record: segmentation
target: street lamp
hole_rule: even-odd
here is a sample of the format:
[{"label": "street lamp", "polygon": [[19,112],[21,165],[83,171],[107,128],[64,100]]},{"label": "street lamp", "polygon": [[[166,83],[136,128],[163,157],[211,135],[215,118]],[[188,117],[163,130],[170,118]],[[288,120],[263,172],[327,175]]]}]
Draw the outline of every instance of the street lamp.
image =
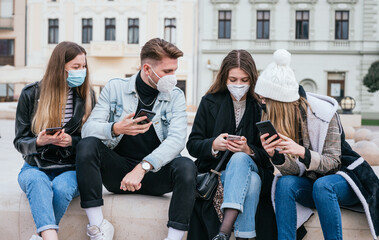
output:
[{"label": "street lamp", "polygon": [[340,104],[341,107],[343,111],[343,114],[352,114],[352,110],[355,108],[356,104],[356,103],[355,99],[349,96],[345,96],[345,97],[341,99]]}]

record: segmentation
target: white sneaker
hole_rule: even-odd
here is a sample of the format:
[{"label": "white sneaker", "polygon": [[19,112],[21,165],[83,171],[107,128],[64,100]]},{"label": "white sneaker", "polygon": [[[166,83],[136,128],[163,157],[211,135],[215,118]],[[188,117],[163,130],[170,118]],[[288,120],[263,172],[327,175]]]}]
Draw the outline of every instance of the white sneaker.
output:
[{"label": "white sneaker", "polygon": [[33,235],[29,240],[43,240],[43,238],[37,235]]},{"label": "white sneaker", "polygon": [[112,224],[108,221],[105,219],[104,218],[100,226],[101,227],[94,226],[96,225],[92,226],[87,225],[87,234],[90,238],[90,240],[113,240],[114,232],[114,228]]}]

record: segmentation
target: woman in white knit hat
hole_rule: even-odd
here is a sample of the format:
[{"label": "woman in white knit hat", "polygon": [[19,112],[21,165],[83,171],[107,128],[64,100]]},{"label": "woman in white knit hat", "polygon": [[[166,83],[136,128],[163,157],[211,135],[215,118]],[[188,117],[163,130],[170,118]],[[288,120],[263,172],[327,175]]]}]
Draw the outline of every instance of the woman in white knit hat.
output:
[{"label": "woman in white knit hat", "polygon": [[341,134],[342,130],[337,113],[338,104],[335,99],[325,96],[307,93],[306,98],[298,95],[299,87],[293,71],[289,66],[291,56],[288,51],[281,49],[274,52],[274,62],[268,65],[257,81],[255,91],[266,106],[266,111],[262,116],[262,120],[270,120],[278,132],[280,139],[273,141],[277,135],[268,138],[268,134],[262,134],[261,139],[262,145],[269,156],[271,161],[277,168],[283,176],[273,183],[275,208],[278,231],[278,239],[296,239],[296,230],[310,215],[305,216],[301,222],[301,213],[307,213],[298,209],[305,207],[317,209],[325,239],[342,239],[342,231],[340,205],[351,206],[360,202],[346,179],[337,173],[341,166]]}]

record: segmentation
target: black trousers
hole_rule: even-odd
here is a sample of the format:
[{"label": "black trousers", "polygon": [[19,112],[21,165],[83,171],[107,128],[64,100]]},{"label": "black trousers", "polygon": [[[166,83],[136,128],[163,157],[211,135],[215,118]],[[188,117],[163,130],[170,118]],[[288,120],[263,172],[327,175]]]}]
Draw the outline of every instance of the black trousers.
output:
[{"label": "black trousers", "polygon": [[[103,144],[100,140],[94,137],[89,137],[81,140],[77,146],[76,161],[76,165],[77,177],[81,200],[81,207],[86,208],[103,206],[102,191],[102,185],[104,185],[108,191],[119,194],[129,194],[133,192],[124,191],[120,190],[120,184],[125,175],[134,169],[136,163],[132,162],[116,153]],[[157,172],[150,172],[145,175],[141,183],[141,189],[133,193],[157,196],[173,191],[169,209],[169,220],[167,226],[180,230],[187,231],[189,227],[189,223],[195,199],[196,174],[197,172],[196,167],[191,159],[184,157],[178,157],[163,167]]]}]

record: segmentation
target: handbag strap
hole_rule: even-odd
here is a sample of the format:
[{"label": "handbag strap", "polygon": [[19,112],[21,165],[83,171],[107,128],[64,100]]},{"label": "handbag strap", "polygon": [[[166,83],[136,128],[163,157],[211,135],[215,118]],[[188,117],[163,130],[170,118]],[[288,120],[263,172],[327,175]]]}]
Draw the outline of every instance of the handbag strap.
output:
[{"label": "handbag strap", "polygon": [[[217,172],[218,172],[224,162],[228,156],[230,152],[228,149],[227,151],[225,151],[222,158],[219,162],[215,168],[216,169],[212,169]],[[237,134],[238,135],[240,135],[242,131],[242,127],[241,126]],[[214,172],[212,173],[216,175]]]}]

